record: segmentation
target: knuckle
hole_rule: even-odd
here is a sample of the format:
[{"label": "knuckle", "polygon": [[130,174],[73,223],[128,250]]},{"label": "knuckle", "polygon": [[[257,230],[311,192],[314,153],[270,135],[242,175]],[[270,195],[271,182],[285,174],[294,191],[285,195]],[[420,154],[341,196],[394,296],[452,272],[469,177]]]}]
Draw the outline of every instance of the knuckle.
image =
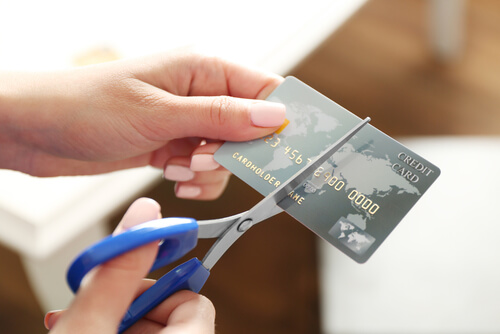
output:
[{"label": "knuckle", "polygon": [[221,126],[225,125],[227,123],[230,111],[232,107],[233,102],[231,98],[227,96],[221,96],[214,98],[211,104],[210,111],[210,119],[213,124]]}]

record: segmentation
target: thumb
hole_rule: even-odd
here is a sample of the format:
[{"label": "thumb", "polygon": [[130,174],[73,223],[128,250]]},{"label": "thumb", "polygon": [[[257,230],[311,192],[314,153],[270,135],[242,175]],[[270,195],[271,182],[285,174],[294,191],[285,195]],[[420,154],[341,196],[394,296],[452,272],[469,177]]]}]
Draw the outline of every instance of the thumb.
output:
[{"label": "thumb", "polygon": [[173,115],[176,126],[173,130],[177,132],[173,135],[176,137],[201,137],[219,140],[244,141],[261,137],[266,135],[272,132],[282,125],[285,121],[286,108],[284,104],[269,101],[245,99],[226,96],[204,97],[181,97],[177,96],[174,99],[176,113]]},{"label": "thumb", "polygon": [[[154,260],[157,250],[157,245],[153,243],[133,250],[107,262],[96,268],[88,274],[80,288],[70,308],[57,318],[57,323],[55,318],[48,321],[51,325],[55,322],[54,333],[69,333],[78,330],[78,333],[116,333],[120,322],[142,283],[142,278],[146,275]],[[159,205],[152,200],[143,198],[134,202],[124,216],[117,229],[118,232],[143,222],[159,218],[160,212]]]}]

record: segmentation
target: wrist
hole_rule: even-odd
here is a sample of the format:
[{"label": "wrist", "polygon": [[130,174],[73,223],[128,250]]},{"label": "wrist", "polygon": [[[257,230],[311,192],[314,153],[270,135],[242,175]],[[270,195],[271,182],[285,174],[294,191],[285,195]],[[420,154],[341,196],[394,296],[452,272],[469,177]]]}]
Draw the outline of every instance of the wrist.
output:
[{"label": "wrist", "polygon": [[26,168],[25,164],[31,154],[39,150],[50,149],[51,143],[64,126],[64,122],[62,110],[69,108],[71,104],[75,104],[75,99],[70,98],[69,85],[63,82],[56,87],[55,83],[61,81],[62,73],[44,73],[0,72],[0,147],[0,168],[9,168],[22,170]]},{"label": "wrist", "polygon": [[36,74],[8,72],[0,73],[0,127],[5,133],[9,134],[19,141],[23,142],[27,138],[30,131],[37,131],[46,127],[46,121],[48,117],[47,112],[51,108],[47,105],[51,98],[48,83],[44,84],[46,74]]}]

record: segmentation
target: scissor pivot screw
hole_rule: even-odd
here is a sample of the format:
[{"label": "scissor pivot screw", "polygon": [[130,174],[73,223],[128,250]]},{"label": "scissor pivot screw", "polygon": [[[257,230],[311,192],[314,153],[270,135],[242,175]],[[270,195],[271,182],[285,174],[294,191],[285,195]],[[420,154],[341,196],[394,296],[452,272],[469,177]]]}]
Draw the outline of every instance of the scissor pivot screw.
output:
[{"label": "scissor pivot screw", "polygon": [[253,225],[253,221],[250,219],[246,219],[248,220],[245,220],[239,224],[238,229],[239,232],[244,232],[248,230]]}]

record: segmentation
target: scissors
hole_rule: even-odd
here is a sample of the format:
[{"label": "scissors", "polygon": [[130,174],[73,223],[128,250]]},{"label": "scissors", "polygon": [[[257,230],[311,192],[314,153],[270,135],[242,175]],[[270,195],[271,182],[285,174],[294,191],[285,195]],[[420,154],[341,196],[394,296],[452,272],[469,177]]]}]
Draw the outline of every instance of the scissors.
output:
[{"label": "scissors", "polygon": [[271,217],[283,211],[277,204],[298,186],[371,120],[368,117],[356,125],[347,133],[323,152],[254,206],[248,211],[232,216],[219,219],[198,221],[192,218],[162,218],[137,225],[120,234],[108,236],[84,251],[76,258],[70,266],[67,275],[67,281],[72,291],[76,293],[84,276],[94,267],[133,249],[159,240],[160,244],[156,259],[150,271],[160,268],[182,257],[196,246],[198,238],[218,238],[202,261],[194,258],[178,266],[160,278],[155,284],[134,300],[124,317],[119,328],[119,333],[123,332],[164,300],[177,291],[186,289],[198,293],[208,279],[211,270],[216,263],[235,241],[252,226]]}]

